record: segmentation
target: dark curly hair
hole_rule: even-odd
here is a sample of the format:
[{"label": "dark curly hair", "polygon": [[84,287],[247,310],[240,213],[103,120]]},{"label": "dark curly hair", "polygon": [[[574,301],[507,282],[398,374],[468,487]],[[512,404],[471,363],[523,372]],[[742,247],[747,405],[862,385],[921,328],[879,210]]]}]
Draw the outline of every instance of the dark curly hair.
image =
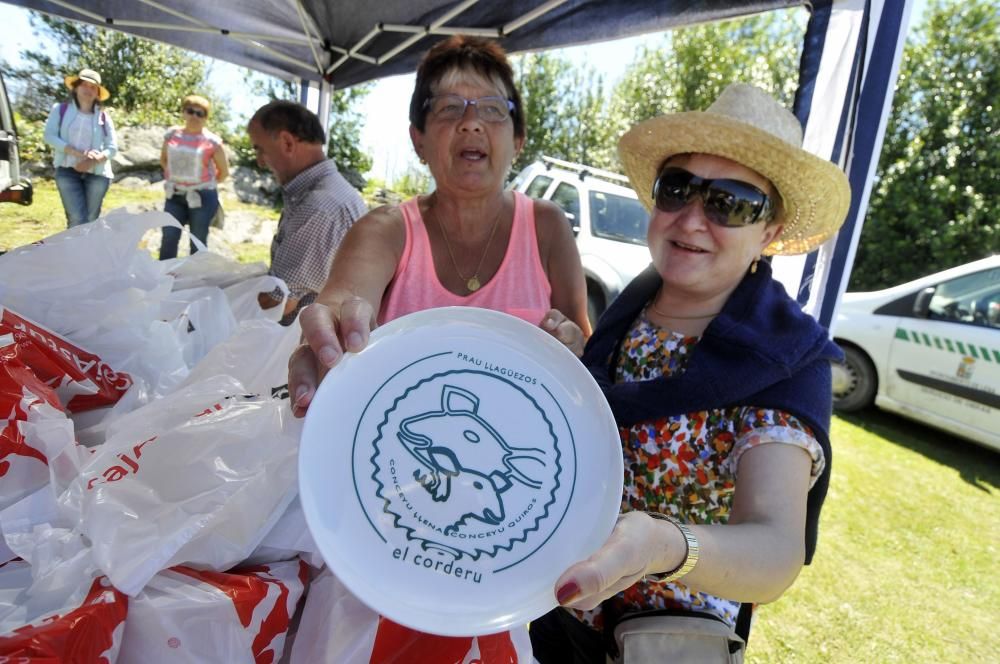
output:
[{"label": "dark curly hair", "polygon": [[525,137],[525,122],[521,98],[514,81],[513,70],[502,47],[495,41],[484,38],[454,35],[436,44],[426,53],[417,71],[416,84],[410,101],[409,118],[412,125],[423,133],[425,129],[427,110],[424,103],[434,94],[432,88],[453,70],[472,72],[489,81],[499,81],[514,105],[511,115],[515,136],[521,138]]}]

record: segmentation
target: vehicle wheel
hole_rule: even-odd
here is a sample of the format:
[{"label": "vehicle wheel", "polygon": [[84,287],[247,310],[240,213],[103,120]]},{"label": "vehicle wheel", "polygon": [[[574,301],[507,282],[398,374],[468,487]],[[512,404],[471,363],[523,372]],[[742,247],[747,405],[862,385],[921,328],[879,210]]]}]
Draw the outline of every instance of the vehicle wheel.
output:
[{"label": "vehicle wheel", "polygon": [[845,355],[845,362],[833,364],[833,404],[835,409],[845,412],[854,412],[870,406],[874,401],[877,385],[877,377],[874,366],[865,353],[853,347],[848,346],[843,348]]},{"label": "vehicle wheel", "polygon": [[588,291],[587,298],[587,309],[588,317],[592,329],[596,327],[598,319],[605,309],[603,298],[598,294],[592,291]]}]

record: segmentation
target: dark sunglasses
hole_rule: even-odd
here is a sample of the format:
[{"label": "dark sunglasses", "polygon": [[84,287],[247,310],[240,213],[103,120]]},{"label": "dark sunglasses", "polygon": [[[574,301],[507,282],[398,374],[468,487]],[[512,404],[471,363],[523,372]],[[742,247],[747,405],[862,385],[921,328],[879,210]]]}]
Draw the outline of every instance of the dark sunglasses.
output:
[{"label": "dark sunglasses", "polygon": [[201,118],[205,118],[207,115],[207,111],[200,109],[191,107],[187,107],[184,109],[184,113],[195,116]]},{"label": "dark sunglasses", "polygon": [[723,227],[740,227],[770,220],[773,215],[773,205],[769,196],[752,184],[732,179],[708,179],[697,176],[681,168],[667,167],[661,171],[654,184],[652,195],[656,208],[665,212],[677,212],[689,204],[696,195],[701,198],[705,214],[709,221]]}]

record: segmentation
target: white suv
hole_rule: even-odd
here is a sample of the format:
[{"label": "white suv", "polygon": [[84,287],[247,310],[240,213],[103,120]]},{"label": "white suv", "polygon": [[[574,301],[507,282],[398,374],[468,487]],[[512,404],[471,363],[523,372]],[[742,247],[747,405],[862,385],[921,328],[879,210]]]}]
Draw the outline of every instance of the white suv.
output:
[{"label": "white suv", "polygon": [[646,242],[649,214],[639,201],[624,176],[594,168],[542,156],[542,161],[533,163],[520,172],[509,187],[533,198],[553,201],[563,209],[573,229],[586,277],[588,296],[588,313],[593,323],[628,283],[651,262]]}]

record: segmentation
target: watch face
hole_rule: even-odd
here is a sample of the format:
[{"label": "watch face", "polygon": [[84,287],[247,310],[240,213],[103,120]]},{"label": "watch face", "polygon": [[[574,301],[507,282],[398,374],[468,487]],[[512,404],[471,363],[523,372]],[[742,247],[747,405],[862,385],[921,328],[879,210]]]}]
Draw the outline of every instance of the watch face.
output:
[{"label": "watch face", "polygon": [[388,618],[422,631],[450,635],[487,634],[528,622],[555,607],[554,583],[566,568],[590,555],[610,535],[620,507],[623,472],[618,430],[601,392],[579,360],[544,331],[513,317],[487,310],[464,307],[429,310],[403,317],[375,331],[366,350],[346,357],[324,380],[307,414],[300,451],[300,491],[310,529],[329,567],[354,594]]}]

